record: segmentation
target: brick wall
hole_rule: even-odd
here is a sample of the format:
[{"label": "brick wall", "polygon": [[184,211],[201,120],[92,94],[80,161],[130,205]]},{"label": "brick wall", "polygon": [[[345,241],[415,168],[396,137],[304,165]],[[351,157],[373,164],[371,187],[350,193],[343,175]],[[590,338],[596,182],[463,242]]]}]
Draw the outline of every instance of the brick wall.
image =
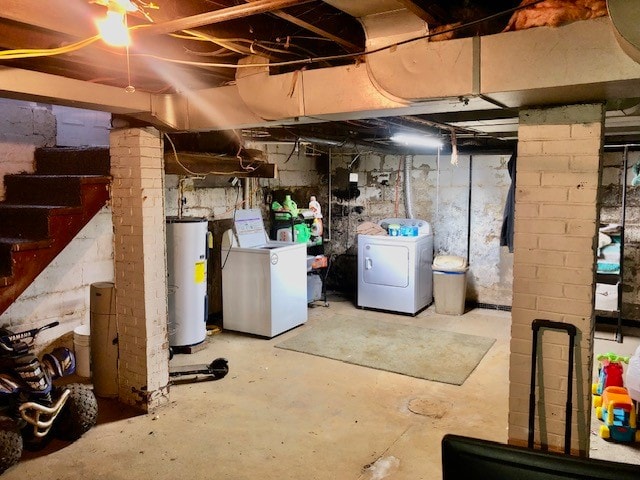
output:
[{"label": "brick wall", "polygon": [[167,283],[165,241],[157,241],[165,238],[163,159],[163,146],[159,131],[152,128],[113,130],[110,136],[111,172],[113,177],[112,195],[114,235],[116,310],[119,340],[119,397],[122,402],[137,406],[145,410],[151,410],[168,401]]},{"label": "brick wall", "polygon": [[[597,234],[598,190],[600,173],[604,114],[602,105],[578,105],[539,110],[522,111],[520,115],[517,174],[513,300],[510,372],[509,441],[513,444],[527,444],[528,406],[532,337],[531,322],[538,318],[575,324],[579,333],[576,341],[572,427],[572,452],[584,454],[589,450],[589,434],[593,325],[594,270]],[[538,363],[538,396],[535,440],[553,450],[562,450],[564,445],[565,407],[567,387],[568,335],[543,329],[537,355],[544,360]]]}]

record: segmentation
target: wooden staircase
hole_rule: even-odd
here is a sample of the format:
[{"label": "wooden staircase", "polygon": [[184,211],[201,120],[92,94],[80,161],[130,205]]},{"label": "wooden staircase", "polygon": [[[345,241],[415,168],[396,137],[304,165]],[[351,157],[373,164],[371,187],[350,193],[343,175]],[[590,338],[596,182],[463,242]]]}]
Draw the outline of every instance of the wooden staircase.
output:
[{"label": "wooden staircase", "polygon": [[42,148],[35,151],[36,172],[31,174],[6,175],[4,179],[5,191],[5,200],[0,203],[0,314],[4,312],[46,267],[97,213],[109,200],[110,166],[108,148]]}]

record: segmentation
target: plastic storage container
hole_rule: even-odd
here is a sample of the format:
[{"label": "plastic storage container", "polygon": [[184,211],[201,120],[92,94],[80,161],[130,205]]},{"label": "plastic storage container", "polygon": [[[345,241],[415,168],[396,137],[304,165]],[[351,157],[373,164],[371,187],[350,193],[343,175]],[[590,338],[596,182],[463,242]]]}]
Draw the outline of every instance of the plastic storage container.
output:
[{"label": "plastic storage container", "polygon": [[391,236],[399,236],[400,230],[400,225],[398,224],[389,224],[388,227],[388,235]]},{"label": "plastic storage container", "polygon": [[465,258],[457,256],[443,255],[435,257],[432,267],[433,271],[433,282],[435,309],[437,314],[456,315],[462,315],[465,311],[466,287],[466,275],[468,270],[468,266]]},{"label": "plastic storage container", "polygon": [[286,195],[284,201],[282,205],[287,211],[289,211],[294,218],[298,216],[298,210],[296,202],[292,199],[290,195]]},{"label": "plastic storage container", "polygon": [[89,325],[80,325],[74,329],[73,333],[74,341],[74,349],[76,361],[76,371],[77,375],[87,378],[91,378],[91,364],[90,335],[91,331]]}]

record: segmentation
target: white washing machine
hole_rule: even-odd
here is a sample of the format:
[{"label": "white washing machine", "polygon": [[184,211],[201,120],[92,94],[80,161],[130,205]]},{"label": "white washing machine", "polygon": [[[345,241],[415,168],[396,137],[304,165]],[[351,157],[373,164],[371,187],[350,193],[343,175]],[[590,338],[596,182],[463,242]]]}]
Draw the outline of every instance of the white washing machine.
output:
[{"label": "white washing machine", "polygon": [[377,309],[414,315],[433,302],[432,270],[433,252],[433,235],[429,223],[423,220],[391,218],[380,221],[380,225],[386,228],[391,224],[417,227],[418,236],[358,235],[358,284],[357,303],[358,307]]},{"label": "white washing machine", "polygon": [[308,315],[307,298],[307,266],[306,243],[298,243],[274,241],[269,240],[265,232],[260,209],[236,210],[234,224],[234,231],[229,231],[223,239],[221,254],[222,263],[223,328],[271,338],[295,327],[306,323]]}]

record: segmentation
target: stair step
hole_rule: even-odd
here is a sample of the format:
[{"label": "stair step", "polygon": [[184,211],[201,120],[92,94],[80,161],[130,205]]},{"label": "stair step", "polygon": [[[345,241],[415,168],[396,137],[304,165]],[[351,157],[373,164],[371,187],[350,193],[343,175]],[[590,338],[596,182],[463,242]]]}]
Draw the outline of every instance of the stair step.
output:
[{"label": "stair step", "polygon": [[[46,173],[11,175],[5,176],[5,202],[0,202],[0,314],[4,313],[32,282],[108,201],[111,178],[103,172],[95,175],[77,174],[64,170],[66,174],[60,175]],[[49,164],[42,169],[50,168],[49,160],[43,160],[42,165]]]},{"label": "stair step", "polygon": [[20,238],[0,237],[0,253],[5,249],[8,251],[14,251],[14,252],[31,250],[43,248],[48,248],[51,244],[51,239],[32,239]]},{"label": "stair step", "polygon": [[67,215],[82,214],[83,211],[81,207],[75,207],[51,205],[24,205],[0,204],[0,237],[11,238],[43,240],[47,238],[49,234],[49,217],[56,215]]},{"label": "stair step", "polygon": [[14,238],[0,237],[0,287],[7,286],[13,283],[12,266],[12,252],[24,252],[32,250],[43,249],[49,248],[52,244],[52,240],[48,239],[39,240],[18,238]]},{"label": "stair step", "polygon": [[99,175],[108,176],[110,173],[110,157],[108,147],[71,147],[67,148],[63,147],[51,147],[47,148],[39,148],[35,150],[36,172],[44,174],[64,174]]},{"label": "stair step", "polygon": [[16,204],[77,206],[81,205],[81,185],[91,183],[109,183],[109,178],[104,176],[70,175],[54,175],[17,174],[5,176],[5,202]]}]

